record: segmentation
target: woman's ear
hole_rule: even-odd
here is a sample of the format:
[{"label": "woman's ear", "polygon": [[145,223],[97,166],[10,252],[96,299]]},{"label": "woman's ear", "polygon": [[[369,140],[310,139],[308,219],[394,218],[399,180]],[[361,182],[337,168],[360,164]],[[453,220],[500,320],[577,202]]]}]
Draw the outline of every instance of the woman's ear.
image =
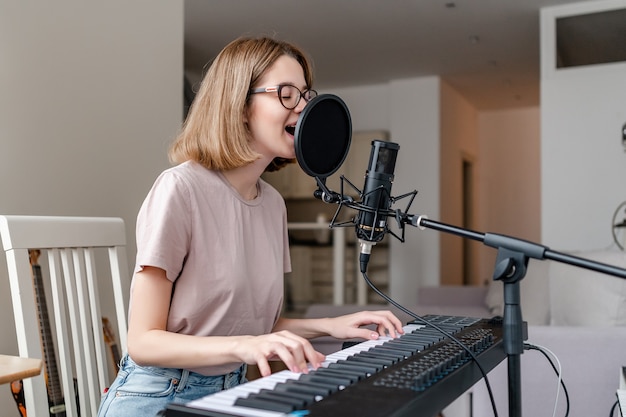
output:
[{"label": "woman's ear", "polygon": [[247,127],[249,122],[248,114],[249,108],[249,107],[247,104],[244,108],[243,113],[243,121],[245,126]]}]

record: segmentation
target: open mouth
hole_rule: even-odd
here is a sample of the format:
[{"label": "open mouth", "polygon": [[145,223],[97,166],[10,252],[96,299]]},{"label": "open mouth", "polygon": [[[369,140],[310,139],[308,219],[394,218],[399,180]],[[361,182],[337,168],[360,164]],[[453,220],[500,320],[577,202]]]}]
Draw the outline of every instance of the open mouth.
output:
[{"label": "open mouth", "polygon": [[286,126],[285,128],[286,132],[293,136],[295,133],[295,126]]}]

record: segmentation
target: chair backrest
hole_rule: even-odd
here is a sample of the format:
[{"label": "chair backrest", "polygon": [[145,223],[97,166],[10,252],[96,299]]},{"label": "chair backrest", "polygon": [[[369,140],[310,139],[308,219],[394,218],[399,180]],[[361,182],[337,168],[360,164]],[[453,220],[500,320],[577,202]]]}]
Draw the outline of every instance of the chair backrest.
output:
[{"label": "chair backrest", "polygon": [[[0,233],[7,261],[18,343],[19,355],[24,357],[43,358],[47,366],[55,360],[54,353],[47,349],[46,340],[51,337],[50,328],[56,329],[55,347],[58,358],[58,368],[47,367],[48,387],[43,376],[23,380],[26,411],[29,417],[47,417],[51,415],[49,408],[55,405],[60,394],[68,417],[84,417],[95,417],[103,390],[110,384],[108,352],[105,346],[103,327],[99,286],[103,276],[110,275],[114,303],[120,352],[125,352],[127,328],[126,314],[129,277],[125,248],[126,242],[124,221],[118,218],[62,217],[30,216],[0,216]],[[42,286],[43,280],[51,296],[51,308],[46,308],[45,297]],[[34,259],[38,253],[42,253],[42,264],[47,263],[46,274]],[[108,258],[110,269],[102,267],[96,257]],[[63,392],[51,392],[51,387],[56,381]],[[50,327],[40,326],[47,321]],[[54,380],[56,371],[60,378]]]}]

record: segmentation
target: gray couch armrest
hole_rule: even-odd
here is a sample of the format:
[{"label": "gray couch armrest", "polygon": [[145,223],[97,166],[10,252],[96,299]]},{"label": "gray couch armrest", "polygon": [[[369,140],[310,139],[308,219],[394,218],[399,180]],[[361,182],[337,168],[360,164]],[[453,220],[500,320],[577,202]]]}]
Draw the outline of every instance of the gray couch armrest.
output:
[{"label": "gray couch armrest", "polygon": [[417,304],[421,306],[463,306],[484,307],[487,312],[487,306],[485,301],[488,289],[486,286],[438,286],[434,287],[423,287],[418,290]]},{"label": "gray couch armrest", "polygon": [[[562,366],[562,373],[570,398],[570,417],[608,416],[612,406],[616,399],[616,391],[619,386],[621,367],[626,364],[626,327],[583,327],[529,326],[529,343],[546,347],[556,354]],[[521,357],[522,395],[522,414],[530,416],[543,416],[552,415],[557,387],[557,378],[550,365],[542,354],[534,350],[526,351]],[[507,365],[506,360],[488,374],[488,378],[493,391],[499,415],[506,415],[508,408],[507,392],[508,386]],[[473,415],[480,416],[493,415],[485,384],[483,380],[473,387]],[[565,415],[565,396],[561,388],[556,415]]]}]

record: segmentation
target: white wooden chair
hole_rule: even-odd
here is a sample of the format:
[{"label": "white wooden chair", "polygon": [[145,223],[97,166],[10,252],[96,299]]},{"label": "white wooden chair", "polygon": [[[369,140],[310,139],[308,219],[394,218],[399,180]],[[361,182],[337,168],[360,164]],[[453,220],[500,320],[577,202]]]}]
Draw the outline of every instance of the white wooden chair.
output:
[{"label": "white wooden chair", "polygon": [[[101,307],[104,303],[99,294],[112,293],[118,330],[119,350],[125,353],[127,327],[126,314],[129,279],[125,248],[126,241],[124,221],[118,218],[59,217],[31,216],[0,216],[0,233],[7,261],[18,343],[19,355],[24,357],[41,358],[46,334],[42,328],[40,335],[40,320],[50,313],[49,326],[55,329],[60,381],[67,417],[77,417],[77,406],[81,417],[95,417],[103,391],[110,383],[108,352],[105,348]],[[43,375],[23,380],[26,409],[29,417],[47,417],[51,415],[48,399],[50,378],[48,374],[48,389]],[[37,284],[38,277],[51,293],[51,309],[38,310],[41,305]],[[41,261],[48,266],[37,278],[39,265],[31,265],[33,249],[48,255]],[[103,291],[99,290],[103,275],[112,278]],[[98,260],[108,252],[109,269]],[[54,360],[54,356],[43,360]]]}]

